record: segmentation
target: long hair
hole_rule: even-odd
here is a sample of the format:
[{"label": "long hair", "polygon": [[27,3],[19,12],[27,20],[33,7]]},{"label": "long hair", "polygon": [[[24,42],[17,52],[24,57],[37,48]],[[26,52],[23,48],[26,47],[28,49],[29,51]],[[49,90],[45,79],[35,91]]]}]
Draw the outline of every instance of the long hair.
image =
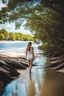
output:
[{"label": "long hair", "polygon": [[30,51],[32,43],[33,42],[28,42],[28,51]]}]

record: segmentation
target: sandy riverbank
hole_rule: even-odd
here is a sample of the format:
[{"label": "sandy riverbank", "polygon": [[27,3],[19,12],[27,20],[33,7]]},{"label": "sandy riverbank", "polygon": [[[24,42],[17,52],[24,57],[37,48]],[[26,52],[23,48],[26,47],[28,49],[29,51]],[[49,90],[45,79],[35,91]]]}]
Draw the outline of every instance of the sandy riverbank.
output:
[{"label": "sandy riverbank", "polygon": [[5,56],[16,57],[25,57],[25,53],[21,53],[11,52],[2,52],[1,51],[0,56],[2,55]]},{"label": "sandy riverbank", "polygon": [[[15,41],[7,41],[3,40],[1,41],[0,42],[1,43],[15,43],[22,42],[20,43],[25,42],[30,42],[28,41],[17,41],[19,40]],[[32,41],[31,40],[31,42],[32,42]]]}]

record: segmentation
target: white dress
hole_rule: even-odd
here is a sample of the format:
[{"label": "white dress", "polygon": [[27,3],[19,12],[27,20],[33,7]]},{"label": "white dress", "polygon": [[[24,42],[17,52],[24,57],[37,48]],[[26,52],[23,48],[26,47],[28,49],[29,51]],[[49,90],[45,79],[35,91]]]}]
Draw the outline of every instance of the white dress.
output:
[{"label": "white dress", "polygon": [[27,52],[27,58],[26,56],[27,60],[32,60],[33,58],[32,49],[31,47],[30,51]]}]

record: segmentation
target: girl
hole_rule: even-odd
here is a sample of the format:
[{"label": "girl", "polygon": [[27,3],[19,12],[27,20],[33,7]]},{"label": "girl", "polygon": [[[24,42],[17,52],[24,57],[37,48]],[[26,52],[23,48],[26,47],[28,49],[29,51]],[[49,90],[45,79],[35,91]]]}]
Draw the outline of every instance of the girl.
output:
[{"label": "girl", "polygon": [[35,58],[34,54],[34,50],[32,46],[32,44],[33,43],[29,42],[26,48],[26,57],[29,63],[29,68],[30,68],[29,72],[31,73],[32,65],[33,59]]}]

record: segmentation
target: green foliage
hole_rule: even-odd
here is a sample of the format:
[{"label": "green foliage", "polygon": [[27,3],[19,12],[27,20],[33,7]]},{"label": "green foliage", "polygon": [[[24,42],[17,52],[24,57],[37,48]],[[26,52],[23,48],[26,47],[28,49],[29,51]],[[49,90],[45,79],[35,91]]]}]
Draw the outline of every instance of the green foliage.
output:
[{"label": "green foliage", "polygon": [[40,46],[38,47],[42,50],[43,48],[44,51],[49,49],[50,46],[48,42],[45,42],[45,44],[44,42],[42,46]]},{"label": "green foliage", "polygon": [[4,40],[4,34],[2,32],[0,35],[0,40]]},{"label": "green foliage", "polygon": [[16,32],[17,33],[11,32],[7,32],[7,31],[3,29],[1,30],[0,31],[0,40],[14,40],[12,41],[17,40],[19,40],[24,41],[22,40],[27,41],[33,41],[33,37],[32,36],[23,34],[19,32],[20,33]]},{"label": "green foliage", "polygon": [[[28,20],[26,24],[26,28],[27,27],[30,29],[35,31],[35,35],[34,38],[36,38],[42,41],[43,43],[43,44],[40,48],[44,50],[48,50],[52,48],[54,46],[56,48],[61,49],[61,52],[63,50],[64,52],[64,26],[63,28],[64,24],[64,19],[62,15],[63,15],[63,14],[59,12],[60,10],[61,11],[59,6],[58,8],[59,11],[56,10],[55,11],[53,7],[52,9],[52,5],[51,7],[46,6],[45,8],[42,3],[41,5],[37,6],[34,8],[30,8],[31,12],[31,16]],[[58,5],[57,2],[56,4]],[[52,1],[54,0],[50,0]],[[33,13],[32,11],[33,9]],[[63,6],[62,7],[63,9]]]},{"label": "green foliage", "polygon": [[9,35],[7,31],[5,29],[1,29],[3,30],[0,30],[0,37],[2,33],[4,38],[2,38],[2,40],[6,39],[7,40]]},{"label": "green foliage", "polygon": [[9,38],[7,39],[11,40],[15,40],[15,36],[13,32],[10,32],[9,34]]}]

